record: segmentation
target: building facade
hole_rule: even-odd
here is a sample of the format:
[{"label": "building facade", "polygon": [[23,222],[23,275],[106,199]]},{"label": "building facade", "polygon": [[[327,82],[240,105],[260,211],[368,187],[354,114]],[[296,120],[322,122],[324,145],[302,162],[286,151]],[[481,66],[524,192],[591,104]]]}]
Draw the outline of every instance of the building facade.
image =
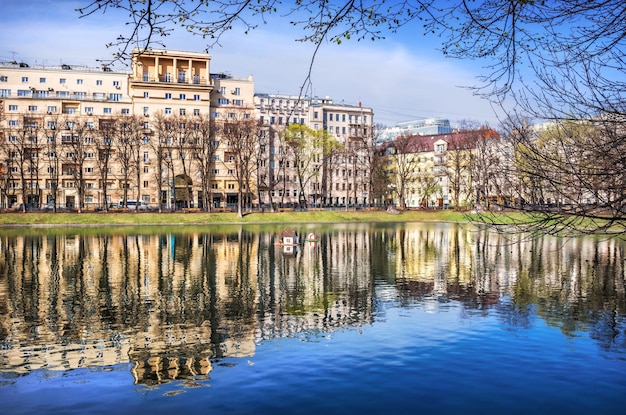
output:
[{"label": "building facade", "polygon": [[491,196],[502,184],[496,182],[501,175],[500,160],[501,153],[499,136],[497,132],[487,127],[477,129],[454,131],[448,134],[401,136],[382,147],[388,158],[387,169],[389,188],[387,199],[390,203],[397,204],[404,208],[449,207],[461,208],[487,204]]},{"label": "building facade", "polygon": [[[260,184],[263,203],[273,203],[279,206],[288,206],[302,204],[309,206],[340,207],[354,207],[363,206],[370,203],[371,159],[373,152],[373,110],[360,105],[337,104],[331,98],[304,97],[289,95],[256,93],[255,98],[256,116],[267,134],[268,158],[264,164],[266,168],[260,176],[266,179]],[[289,127],[295,125],[307,126],[312,140],[318,140],[320,145],[303,149],[294,149],[285,138]],[[295,163],[293,151],[308,154],[300,154],[299,164]],[[308,172],[303,173],[301,167],[305,164]]]},{"label": "building facade", "polygon": [[[345,206],[366,204],[369,196],[368,154],[372,152],[373,112],[370,108],[335,103],[331,100],[281,95],[254,94],[254,77],[237,78],[225,73],[210,73],[211,56],[204,53],[149,49],[134,50],[129,71],[114,71],[105,66],[98,68],[64,65],[53,67],[14,62],[0,63],[0,208],[100,209],[128,205],[163,209],[192,208],[231,209],[239,204],[288,206],[304,204]],[[315,135],[335,144],[330,152],[320,147],[317,154],[310,154],[309,176],[303,181],[301,155],[285,144],[285,130],[291,125],[306,126]]]},{"label": "building facade", "polygon": [[[0,64],[0,173],[2,177],[0,207],[7,208],[23,205],[36,208],[42,206],[92,209],[114,206],[126,200],[140,200],[145,205],[156,207],[201,207],[209,203],[219,206],[225,205],[233,184],[229,166],[223,155],[228,152],[226,142],[218,137],[217,130],[208,125],[234,119],[253,117],[253,77],[241,79],[210,72],[210,55],[201,53],[159,50],[133,52],[130,72],[115,72],[106,67],[96,69],[79,66],[32,66],[13,62]],[[203,160],[204,148],[211,147],[211,159]],[[211,192],[210,200],[203,196]],[[200,171],[210,171],[204,176]]]}]

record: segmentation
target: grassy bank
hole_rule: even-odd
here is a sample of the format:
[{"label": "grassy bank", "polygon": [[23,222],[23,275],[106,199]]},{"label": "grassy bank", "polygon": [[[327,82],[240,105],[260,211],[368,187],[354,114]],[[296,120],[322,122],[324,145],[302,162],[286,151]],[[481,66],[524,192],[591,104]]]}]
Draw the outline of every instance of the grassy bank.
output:
[{"label": "grassy bank", "polygon": [[331,211],[263,213],[250,213],[239,219],[236,213],[103,213],[42,213],[38,212],[28,213],[6,213],[0,214],[0,227],[25,226],[89,226],[134,225],[213,224],[254,223],[322,223],[345,222],[400,222],[423,221],[468,221],[463,213],[450,210],[432,211],[423,211],[419,210],[392,214],[382,211]]}]

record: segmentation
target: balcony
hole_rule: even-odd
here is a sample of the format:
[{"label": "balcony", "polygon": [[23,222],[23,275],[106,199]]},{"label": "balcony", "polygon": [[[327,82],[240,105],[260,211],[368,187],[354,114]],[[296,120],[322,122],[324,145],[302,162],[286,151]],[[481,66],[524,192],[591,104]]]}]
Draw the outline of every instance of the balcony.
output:
[{"label": "balcony", "polygon": [[139,77],[131,77],[130,80],[131,83],[140,83],[153,84],[178,86],[185,85],[199,87],[197,86],[202,86],[206,87],[211,86],[210,82],[206,77],[195,76],[190,79],[186,77],[182,78],[176,78],[172,76],[166,76],[152,77],[143,75],[145,76]]}]

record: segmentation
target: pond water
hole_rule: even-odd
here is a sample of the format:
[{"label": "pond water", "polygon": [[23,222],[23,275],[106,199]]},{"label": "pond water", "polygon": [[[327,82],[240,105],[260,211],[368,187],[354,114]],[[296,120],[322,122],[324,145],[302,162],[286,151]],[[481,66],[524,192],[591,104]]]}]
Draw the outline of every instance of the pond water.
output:
[{"label": "pond water", "polygon": [[[623,413],[626,406],[626,353],[625,242],[613,239],[589,238],[562,240],[551,237],[532,238],[491,233],[454,224],[396,224],[299,225],[292,227],[301,237],[297,246],[279,245],[284,226],[244,226],[74,230],[7,230],[0,232],[0,399],[3,414],[106,414],[196,412],[215,414],[500,413]],[[311,231],[316,234],[316,243],[303,241]]]}]

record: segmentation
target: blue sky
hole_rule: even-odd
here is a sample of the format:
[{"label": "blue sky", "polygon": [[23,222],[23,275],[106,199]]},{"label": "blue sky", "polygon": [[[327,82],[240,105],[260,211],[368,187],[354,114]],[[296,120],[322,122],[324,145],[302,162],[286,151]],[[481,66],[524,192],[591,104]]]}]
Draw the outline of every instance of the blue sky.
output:
[{"label": "blue sky", "polygon": [[[359,102],[374,109],[375,121],[388,125],[417,118],[442,117],[450,119],[453,124],[461,120],[485,122],[497,128],[498,122],[496,112],[488,102],[472,94],[465,86],[475,85],[481,68],[476,62],[446,59],[437,51],[438,39],[422,35],[418,25],[409,26],[381,41],[346,41],[340,45],[324,44],[318,53],[311,77],[313,94],[321,97],[328,96],[336,101],[355,105]],[[104,46],[122,33],[127,33],[123,17],[110,12],[80,19],[76,8],[86,6],[91,0],[0,0],[4,23],[0,27],[0,60],[15,60],[35,64],[57,65],[61,63],[99,66],[98,59],[110,59],[112,52]],[[277,24],[275,17],[271,22],[247,34],[235,29],[221,38],[221,46],[211,48],[211,72],[227,72],[236,77],[254,76],[256,92],[298,94],[307,74],[314,45],[294,41],[300,34],[288,24]],[[167,48],[191,51],[204,51],[208,45],[206,40],[179,29],[164,40]]]}]

